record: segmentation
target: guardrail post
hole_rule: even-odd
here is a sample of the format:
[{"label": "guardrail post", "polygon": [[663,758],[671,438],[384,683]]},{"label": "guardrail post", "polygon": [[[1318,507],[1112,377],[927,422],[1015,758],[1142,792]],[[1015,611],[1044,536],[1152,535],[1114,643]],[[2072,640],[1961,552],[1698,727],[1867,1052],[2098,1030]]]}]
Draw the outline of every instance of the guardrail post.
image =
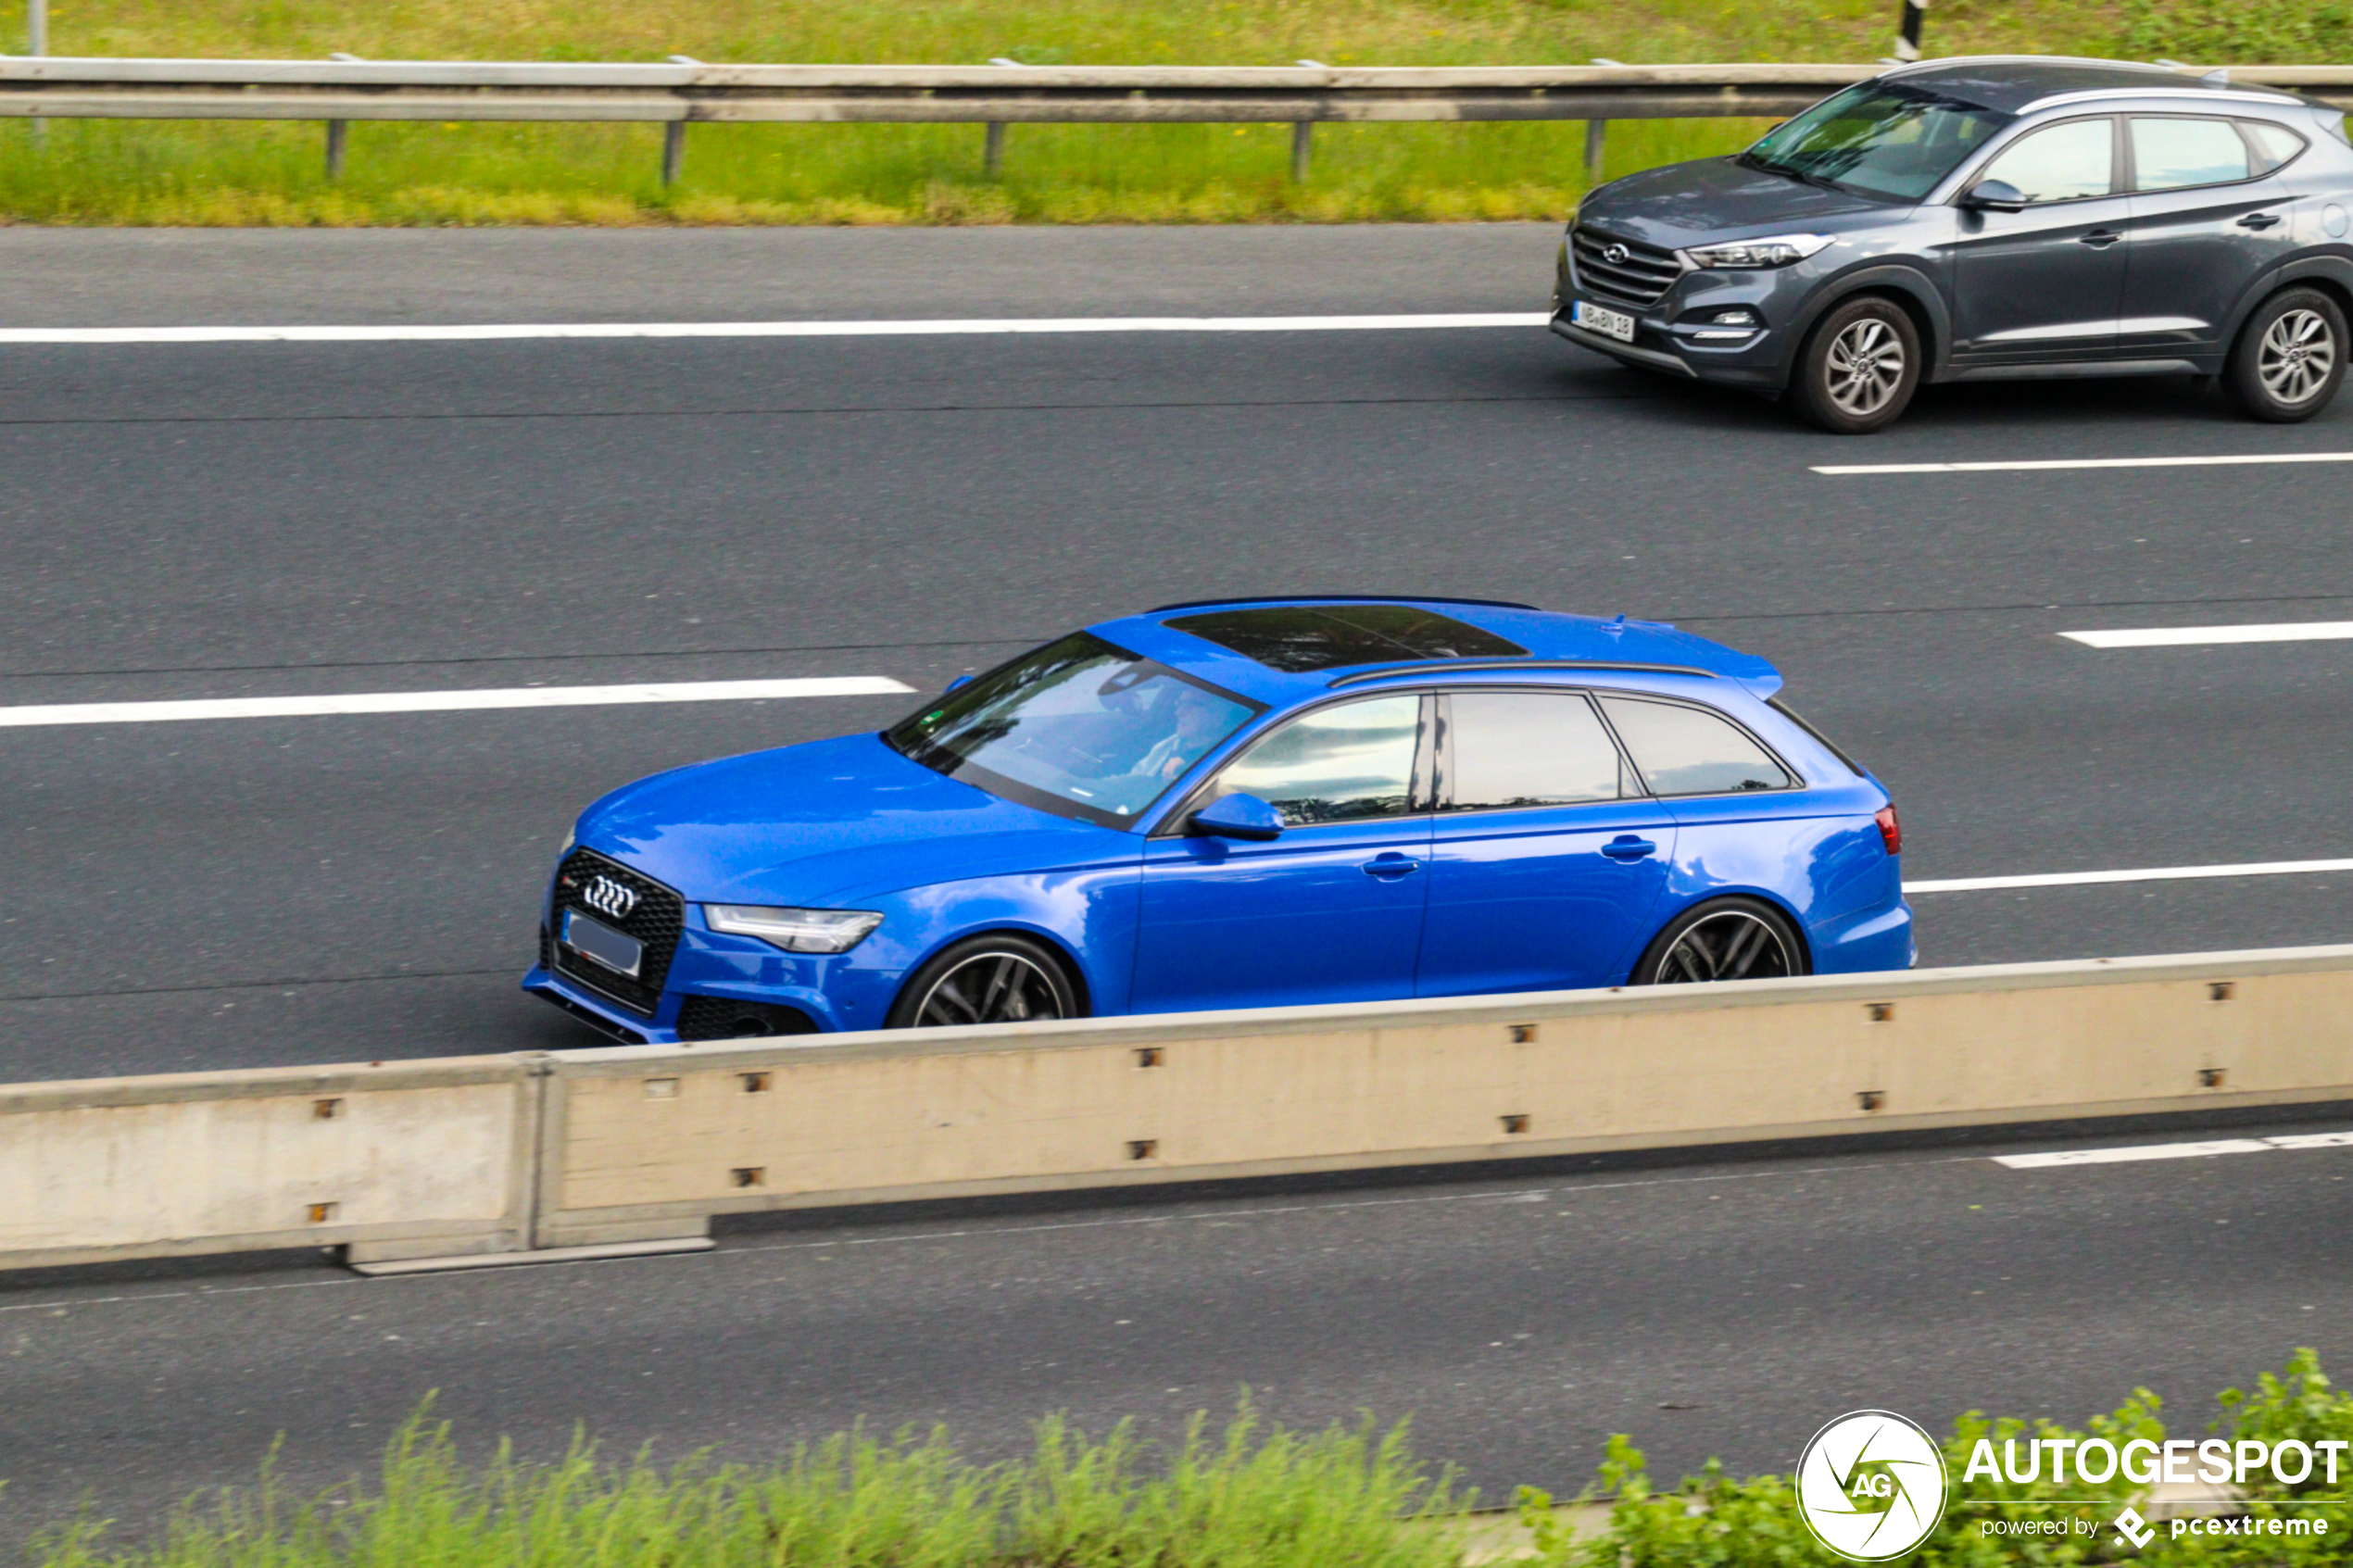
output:
[{"label": "guardrail post", "polygon": [[683,119],[665,122],[660,182],[664,188],[673,186],[681,176],[686,123]]},{"label": "guardrail post", "polygon": [[[27,0],[28,55],[38,57],[47,55],[47,0]],[[31,122],[31,136],[36,147],[45,144],[46,135],[45,122],[35,117]]]},{"label": "guardrail post", "polygon": [[348,120],[330,119],[325,122],[325,175],[330,182],[339,181],[344,175],[347,144]]},{"label": "guardrail post", "polygon": [[[1314,121],[1293,122],[1291,145],[1290,180],[1295,184],[1302,184],[1308,182],[1310,174]],[[1330,69],[1325,63],[1308,58],[1299,58],[1294,62],[1299,67],[1316,69]]]},{"label": "guardrail post", "polygon": [[991,121],[985,124],[984,151],[984,171],[987,178],[997,179],[1001,173],[1006,126],[1002,122]]},{"label": "guardrail post", "polygon": [[[1601,182],[1604,169],[1607,119],[1592,119],[1585,122],[1584,169],[1586,183],[1589,188]],[[1594,57],[1591,63],[1599,66],[1622,68],[1624,62],[1604,57]]]},{"label": "guardrail post", "polygon": [[1928,0],[1900,0],[1899,37],[1894,48],[1894,57],[1905,63],[1917,62],[1920,57],[1920,44],[1923,20]]}]

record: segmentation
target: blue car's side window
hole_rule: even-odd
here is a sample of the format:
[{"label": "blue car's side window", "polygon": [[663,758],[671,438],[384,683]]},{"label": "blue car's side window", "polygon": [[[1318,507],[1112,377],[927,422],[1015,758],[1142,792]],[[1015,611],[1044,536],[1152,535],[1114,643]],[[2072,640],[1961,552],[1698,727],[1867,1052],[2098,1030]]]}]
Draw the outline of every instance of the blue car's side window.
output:
[{"label": "blue car's side window", "polygon": [[1601,704],[1653,792],[1664,797],[1778,790],[1796,787],[1798,781],[1754,739],[1725,718],[1704,709],[1680,704],[1604,696]]},{"label": "blue car's side window", "polygon": [[1402,816],[1413,809],[1413,786],[1422,699],[1418,695],[1400,695],[1330,705],[1300,716],[1258,740],[1219,776],[1215,795],[1250,794],[1273,804],[1290,826]]},{"label": "blue car's side window", "polygon": [[1610,800],[1643,793],[1589,702],[1579,693],[1506,691],[1486,692],[1457,691],[1450,696],[1443,797],[1447,809],[1460,811],[1545,807]]}]

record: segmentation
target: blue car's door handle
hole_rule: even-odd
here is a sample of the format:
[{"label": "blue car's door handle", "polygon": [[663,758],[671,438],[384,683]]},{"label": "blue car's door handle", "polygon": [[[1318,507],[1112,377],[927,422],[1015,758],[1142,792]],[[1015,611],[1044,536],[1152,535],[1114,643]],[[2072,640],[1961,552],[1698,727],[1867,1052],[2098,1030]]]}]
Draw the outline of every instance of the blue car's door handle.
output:
[{"label": "blue car's door handle", "polygon": [[1363,865],[1362,869],[1367,875],[1385,880],[1395,880],[1419,870],[1419,861],[1395,852],[1386,852]]},{"label": "blue car's door handle", "polygon": [[1630,835],[1623,835],[1601,847],[1601,854],[1618,861],[1633,861],[1655,853],[1655,843]]}]

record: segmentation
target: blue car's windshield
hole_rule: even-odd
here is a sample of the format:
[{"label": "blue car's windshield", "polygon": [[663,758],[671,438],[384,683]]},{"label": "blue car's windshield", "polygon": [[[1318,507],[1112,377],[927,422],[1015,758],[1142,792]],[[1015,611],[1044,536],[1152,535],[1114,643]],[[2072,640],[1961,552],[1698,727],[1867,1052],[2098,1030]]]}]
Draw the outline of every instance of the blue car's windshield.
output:
[{"label": "blue car's windshield", "polygon": [[886,732],[886,742],[919,763],[1021,802],[1115,826],[1127,826],[1201,759],[1264,708],[1083,633],[1062,639],[975,680]]},{"label": "blue car's windshield", "polygon": [[2015,117],[1895,82],[1865,82],[1835,94],[1769,132],[1742,156],[1751,166],[1869,196],[1917,201]]}]

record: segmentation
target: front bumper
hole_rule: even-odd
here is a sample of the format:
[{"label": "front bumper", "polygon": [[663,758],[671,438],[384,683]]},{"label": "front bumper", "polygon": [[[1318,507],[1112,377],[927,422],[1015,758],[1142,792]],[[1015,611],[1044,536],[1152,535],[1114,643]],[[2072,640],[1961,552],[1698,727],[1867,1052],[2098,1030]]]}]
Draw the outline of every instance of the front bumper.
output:
[{"label": "front bumper", "polygon": [[[1793,325],[1798,321],[1818,281],[1805,263],[1780,269],[1683,271],[1655,300],[1643,304],[1592,287],[1580,278],[1566,240],[1557,257],[1552,331],[1565,340],[1628,364],[1682,377],[1776,394],[1787,385],[1794,346]],[[1625,344],[1577,325],[1571,317],[1579,299],[1636,319],[1635,340]],[[1733,338],[1717,317],[1731,311],[1746,311],[1758,325]]]},{"label": "front bumper", "polygon": [[[637,867],[584,845],[570,851],[556,871],[541,911],[538,961],[523,975],[521,987],[613,1037],[634,1044],[734,1037],[746,1033],[792,1034],[880,1027],[910,960],[886,932],[839,955],[792,954],[757,938],[711,930],[699,902]],[[646,944],[643,979],[609,974],[555,939],[566,909],[587,914]],[[627,904],[616,904],[610,886],[587,890],[590,883],[621,883]],[[761,1021],[774,1028],[745,1028],[746,1020]]]}]

